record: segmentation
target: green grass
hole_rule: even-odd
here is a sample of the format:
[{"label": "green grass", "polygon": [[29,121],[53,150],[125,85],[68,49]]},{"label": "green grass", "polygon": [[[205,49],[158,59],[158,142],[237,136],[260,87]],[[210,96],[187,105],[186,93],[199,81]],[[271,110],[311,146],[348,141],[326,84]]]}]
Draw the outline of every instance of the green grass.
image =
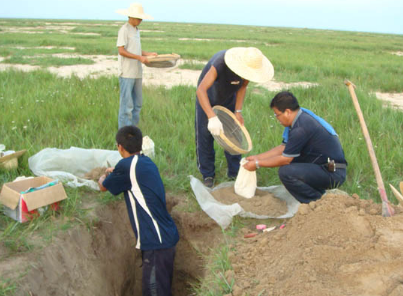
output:
[{"label": "green grass", "polygon": [[[145,22],[140,25],[143,50],[164,53],[179,53],[183,59],[208,60],[217,50],[237,46],[256,46],[274,63],[276,81],[292,82],[303,81],[316,82],[320,86],[308,89],[292,88],[302,107],[312,110],[332,124],[338,133],[349,164],[346,183],[340,188],[350,194],[357,193],[362,198],[380,201],[375,178],[357,115],[347,89],[343,82],[346,77],[357,85],[356,93],[369,130],[389,198],[396,203],[387,183],[397,186],[403,175],[403,138],[401,134],[402,112],[382,106],[372,93],[376,91],[403,92],[403,58],[390,53],[403,49],[403,35],[397,35],[300,29],[176,23]],[[67,149],[72,146],[84,148],[115,149],[115,139],[119,101],[119,85],[117,77],[102,77],[97,79],[59,78],[43,69],[32,72],[9,70],[0,72],[0,142],[13,150],[28,149],[27,153],[21,158],[18,171],[0,171],[0,186],[22,175],[31,175],[27,160],[42,149],[50,147]],[[192,202],[182,210],[191,211],[199,210],[191,192],[188,175],[200,176],[196,166],[194,127],[195,86],[177,86],[170,89],[163,87],[143,87],[144,101],[139,128],[155,142],[155,162],[158,166],[167,191]],[[67,20],[17,20],[3,19],[0,43],[0,56],[16,63],[38,64],[45,67],[78,62],[47,58],[36,60],[28,57],[53,53],[98,54],[117,56],[116,39],[120,23],[99,21],[78,21],[70,35],[53,30],[51,34],[6,33],[7,27],[43,26],[46,21],[58,26]],[[0,214],[0,240],[11,252],[27,252],[36,247],[27,238],[35,234],[47,241],[58,231],[68,228],[78,223],[88,225],[87,214],[80,206],[89,195],[104,204],[116,200],[112,195],[93,193],[86,189],[73,189],[65,187],[69,198],[61,203],[62,209],[58,214],[48,213],[29,223],[21,225]],[[281,143],[283,127],[278,123],[269,107],[270,100],[276,93],[261,88],[255,93],[256,85],[251,83],[247,91],[243,111],[245,122],[253,142],[252,154],[261,153]],[[257,173],[259,187],[280,184],[276,169],[261,169]],[[216,147],[216,171],[218,184],[226,179],[226,162],[222,148]],[[222,272],[225,266],[225,247],[219,251],[224,260],[218,268]],[[201,70],[201,65],[189,63],[182,68]],[[213,41],[178,40],[181,38],[213,39]],[[99,36],[72,34],[98,32]],[[41,46],[57,46],[53,49],[34,48]],[[6,295],[7,288],[0,288],[0,295]],[[73,50],[60,48],[73,46]],[[235,40],[246,40],[241,44]]]},{"label": "green grass", "polygon": [[16,283],[13,282],[7,279],[4,279],[0,278],[0,296],[8,296],[13,295],[17,287]]},{"label": "green grass", "polygon": [[[229,242],[226,239],[225,242],[218,247],[213,250],[212,254],[205,259],[209,262],[206,264],[207,275],[204,279],[200,279],[200,283],[193,286],[192,289],[196,295],[203,296],[219,296],[231,293],[234,282],[228,282],[225,276],[225,272],[232,269],[231,263],[228,258],[228,254],[230,250]],[[226,235],[224,232],[224,238]]]}]

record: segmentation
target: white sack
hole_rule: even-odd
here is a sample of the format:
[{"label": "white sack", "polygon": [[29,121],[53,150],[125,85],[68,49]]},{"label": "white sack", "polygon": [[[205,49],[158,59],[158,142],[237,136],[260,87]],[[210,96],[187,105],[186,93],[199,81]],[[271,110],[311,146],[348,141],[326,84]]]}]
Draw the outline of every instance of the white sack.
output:
[{"label": "white sack", "polygon": [[234,185],[234,189],[236,194],[246,198],[251,198],[256,195],[255,194],[257,186],[257,182],[256,171],[248,171],[242,166],[248,162],[245,158],[242,158],[240,162],[240,166],[236,180]]},{"label": "white sack", "polygon": [[155,150],[154,146],[155,146],[153,141],[150,137],[146,136],[143,137],[142,149],[142,153],[147,156],[151,158],[153,158],[155,155]]}]

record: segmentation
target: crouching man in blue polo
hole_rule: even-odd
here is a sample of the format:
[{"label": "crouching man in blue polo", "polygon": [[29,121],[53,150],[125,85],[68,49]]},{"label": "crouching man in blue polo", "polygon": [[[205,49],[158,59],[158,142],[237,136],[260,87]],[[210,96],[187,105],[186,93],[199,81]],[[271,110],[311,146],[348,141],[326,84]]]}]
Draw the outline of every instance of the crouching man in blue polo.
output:
[{"label": "crouching man in blue polo", "polygon": [[109,191],[116,196],[123,191],[131,225],[137,239],[136,248],[142,250],[142,296],[172,296],[171,290],[175,252],[175,247],[179,239],[178,230],[166,207],[165,190],[157,167],[150,158],[140,153],[142,149],[142,134],[139,128],[132,126],[126,126],[119,129],[116,135],[116,141],[118,150],[123,159],[118,162],[115,168],[109,168],[105,171],[109,176],[103,175],[98,182],[101,191]]},{"label": "crouching man in blue polo", "polygon": [[335,131],[331,125],[311,111],[300,107],[297,100],[293,94],[285,91],[277,94],[272,100],[270,106],[279,122],[285,127],[282,144],[264,153],[247,157],[248,162],[244,166],[248,171],[253,171],[261,167],[279,167],[279,176],[281,181],[287,190],[301,203],[307,203],[320,199],[327,189],[335,188],[343,184],[346,178],[346,168],[347,164],[341,144]]}]

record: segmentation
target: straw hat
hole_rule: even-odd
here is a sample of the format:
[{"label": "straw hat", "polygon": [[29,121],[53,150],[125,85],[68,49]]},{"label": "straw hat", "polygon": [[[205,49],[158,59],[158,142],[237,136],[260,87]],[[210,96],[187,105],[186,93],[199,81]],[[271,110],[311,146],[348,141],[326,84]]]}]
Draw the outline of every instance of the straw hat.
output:
[{"label": "straw hat", "polygon": [[24,154],[27,150],[23,149],[25,150],[23,150],[9,154],[5,156],[0,157],[0,168],[10,169],[14,169],[18,167],[18,158]]},{"label": "straw hat", "polygon": [[246,47],[234,47],[226,51],[224,59],[227,66],[235,73],[241,77],[250,81],[261,83],[266,82],[273,78],[274,74],[274,69],[271,63],[262,53],[259,49],[252,47],[244,48]]},{"label": "straw hat", "polygon": [[153,17],[147,14],[145,14],[143,8],[141,4],[137,3],[132,3],[128,9],[122,9],[116,10],[116,14],[117,13],[130,17],[140,19],[153,19]]}]

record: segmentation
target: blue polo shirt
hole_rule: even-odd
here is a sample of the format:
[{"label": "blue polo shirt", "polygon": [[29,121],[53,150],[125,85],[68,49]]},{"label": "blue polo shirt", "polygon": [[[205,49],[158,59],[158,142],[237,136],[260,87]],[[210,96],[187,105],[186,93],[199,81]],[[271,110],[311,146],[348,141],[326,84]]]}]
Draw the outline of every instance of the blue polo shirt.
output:
[{"label": "blue polo shirt", "polygon": [[225,63],[224,57],[226,50],[223,50],[218,52],[211,58],[207,64],[203,69],[198,81],[198,86],[206,74],[210,70],[211,66],[214,66],[217,72],[217,77],[213,84],[207,91],[211,106],[228,104],[232,100],[234,99],[237,92],[242,85],[244,80],[239,76],[232,71]]},{"label": "blue polo shirt", "polygon": [[284,147],[283,156],[288,157],[294,157],[292,163],[310,163],[323,164],[327,163],[329,157],[337,163],[346,163],[343,149],[337,135],[331,133],[317,120],[312,116],[305,112],[299,110],[289,130],[287,141],[283,140]]},{"label": "blue polo shirt", "polygon": [[113,171],[103,182],[103,186],[115,195],[119,194],[123,192],[131,224],[137,239],[136,249],[147,250],[164,249],[174,247],[179,239],[178,230],[172,218],[166,208],[165,190],[157,167],[150,158],[144,155],[138,154],[123,159],[118,162]]}]

